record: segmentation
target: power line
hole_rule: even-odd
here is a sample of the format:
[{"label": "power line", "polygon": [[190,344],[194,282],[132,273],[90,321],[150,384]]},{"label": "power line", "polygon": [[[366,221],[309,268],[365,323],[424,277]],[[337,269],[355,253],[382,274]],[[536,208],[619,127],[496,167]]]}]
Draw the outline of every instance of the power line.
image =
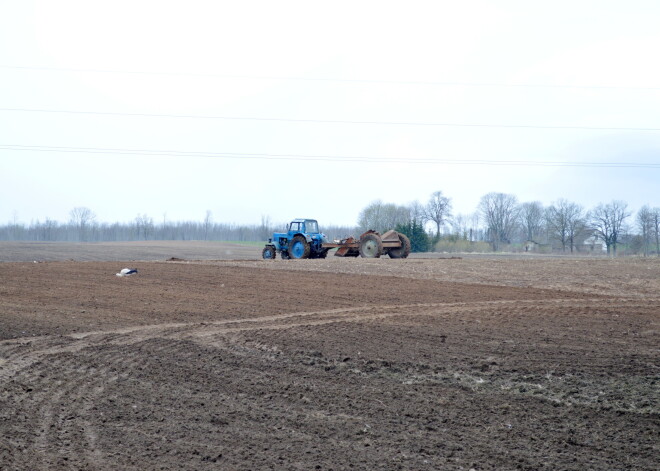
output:
[{"label": "power line", "polygon": [[51,113],[86,115],[165,118],[186,119],[228,120],[301,123],[322,124],[374,125],[397,126],[455,127],[476,128],[496,128],[529,129],[574,130],[619,131],[660,131],[660,128],[650,127],[610,127],[588,126],[566,126],[522,125],[517,125],[474,123],[435,123],[431,122],[379,121],[335,120],[311,119],[276,118],[223,116],[201,115],[169,114],[139,113],[111,112],[67,110],[31,109],[21,108],[0,108],[0,111],[18,112]]},{"label": "power line", "polygon": [[77,72],[107,74],[195,77],[209,77],[235,79],[294,81],[352,83],[362,83],[369,84],[374,83],[404,85],[417,85],[463,87],[486,87],[569,89],[638,90],[660,90],[658,86],[627,86],[605,85],[569,85],[513,83],[478,82],[442,81],[408,80],[356,79],[311,77],[242,75],[182,72],[158,72],[100,69],[71,68],[0,65],[1,69],[28,70],[58,72]]},{"label": "power line", "polygon": [[194,157],[224,159],[242,159],[310,161],[341,163],[346,162],[415,164],[481,165],[512,166],[561,167],[618,168],[637,168],[660,169],[660,163],[620,162],[523,161],[519,160],[487,159],[457,159],[410,157],[358,156],[288,154],[254,153],[181,151],[142,149],[109,148],[87,147],[51,146],[33,146],[6,144],[0,144],[0,150],[11,151],[23,151],[94,154],[133,155],[161,157]]}]

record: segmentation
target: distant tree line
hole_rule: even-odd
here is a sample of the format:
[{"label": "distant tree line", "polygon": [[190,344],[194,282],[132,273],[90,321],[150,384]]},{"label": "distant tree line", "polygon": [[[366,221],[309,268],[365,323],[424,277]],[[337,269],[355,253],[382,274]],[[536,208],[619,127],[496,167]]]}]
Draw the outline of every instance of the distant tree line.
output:
[{"label": "distant tree line", "polygon": [[[374,201],[361,210],[356,226],[323,226],[322,230],[331,239],[339,239],[371,229],[383,232],[393,228],[409,236],[414,251],[518,251],[574,253],[605,253],[615,256],[622,249],[629,254],[660,255],[660,207],[643,206],[634,216],[624,201],[613,201],[587,210],[576,202],[560,199],[547,206],[537,201],[519,203],[515,195],[494,192],[483,195],[473,214],[452,214],[452,199],[436,190],[424,204],[417,201],[403,205]],[[62,223],[47,218],[43,221],[34,221],[27,225],[15,220],[0,227],[0,241],[48,241],[81,242],[153,240],[210,240],[258,242],[267,240],[274,230],[284,230],[285,223],[274,224],[264,215],[259,224],[243,225],[215,222],[210,210],[201,221],[172,222],[164,220],[158,223],[146,214],[138,214],[133,221],[126,223],[98,222],[96,216],[89,208],[77,207],[70,211],[70,220]]]},{"label": "distant tree line", "polygon": [[[273,224],[268,217],[263,216],[259,224],[245,225],[214,222],[211,211],[207,211],[202,221],[170,221],[154,222],[154,219],[146,214],[138,214],[133,221],[126,223],[113,223],[99,222],[94,212],[87,207],[77,207],[69,212],[70,219],[64,224],[48,218],[43,221],[36,220],[26,225],[16,220],[0,227],[0,241],[43,241],[66,242],[96,242],[150,240],[202,240],[251,242],[264,241],[271,237],[274,230],[283,230],[286,223]],[[334,238],[342,238],[355,233],[355,227],[329,226],[322,229]]]},{"label": "distant tree line", "polygon": [[425,247],[440,251],[496,251],[509,250],[520,251],[573,253],[578,252],[605,253],[615,256],[622,245],[629,254],[660,255],[660,207],[643,206],[634,217],[624,201],[613,201],[587,210],[577,203],[562,198],[547,206],[537,201],[520,203],[515,195],[491,192],[482,197],[474,214],[452,214],[452,203],[450,198],[436,190],[425,204],[416,201],[406,205],[398,205],[375,200],[360,212],[358,225],[361,230],[369,228],[382,231],[395,227],[412,239],[413,250],[424,251]]}]

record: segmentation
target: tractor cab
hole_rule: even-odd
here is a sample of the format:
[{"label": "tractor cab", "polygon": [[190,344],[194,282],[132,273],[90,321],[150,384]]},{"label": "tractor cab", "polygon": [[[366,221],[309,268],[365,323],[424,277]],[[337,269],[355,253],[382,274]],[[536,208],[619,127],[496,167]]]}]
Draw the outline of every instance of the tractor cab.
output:
[{"label": "tractor cab", "polygon": [[311,219],[295,219],[289,224],[287,228],[287,232],[293,235],[297,233],[317,234],[319,233],[318,226],[318,221]]}]

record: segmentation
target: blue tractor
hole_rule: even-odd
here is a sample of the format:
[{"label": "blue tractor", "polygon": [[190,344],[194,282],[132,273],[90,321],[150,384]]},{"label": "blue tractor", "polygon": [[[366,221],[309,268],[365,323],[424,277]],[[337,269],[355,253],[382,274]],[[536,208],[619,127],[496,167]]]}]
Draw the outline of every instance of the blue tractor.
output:
[{"label": "blue tractor", "polygon": [[279,233],[275,232],[262,251],[262,255],[264,259],[274,259],[278,251],[283,259],[288,259],[325,258],[330,248],[324,246],[328,241],[325,235],[319,232],[317,220],[312,219],[295,219],[287,225],[287,232]]},{"label": "blue tractor", "polygon": [[411,251],[411,243],[406,235],[390,230],[381,235],[378,231],[368,230],[358,238],[350,237],[330,242],[324,234],[319,232],[317,220],[311,219],[295,219],[287,225],[287,232],[279,233],[275,232],[261,252],[264,259],[274,259],[279,251],[282,259],[326,258],[328,251],[336,248],[335,256],[344,257],[352,257],[377,258],[383,255],[387,255],[391,258],[407,258]]}]

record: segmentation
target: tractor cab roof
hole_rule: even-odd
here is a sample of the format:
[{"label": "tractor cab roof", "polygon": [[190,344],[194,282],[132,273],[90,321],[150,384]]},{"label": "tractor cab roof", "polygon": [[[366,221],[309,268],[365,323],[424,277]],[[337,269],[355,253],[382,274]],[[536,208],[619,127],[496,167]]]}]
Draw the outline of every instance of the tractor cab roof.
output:
[{"label": "tractor cab roof", "polygon": [[317,220],[316,219],[306,218],[297,218],[291,221],[292,222],[303,222],[310,221],[317,222]]}]

